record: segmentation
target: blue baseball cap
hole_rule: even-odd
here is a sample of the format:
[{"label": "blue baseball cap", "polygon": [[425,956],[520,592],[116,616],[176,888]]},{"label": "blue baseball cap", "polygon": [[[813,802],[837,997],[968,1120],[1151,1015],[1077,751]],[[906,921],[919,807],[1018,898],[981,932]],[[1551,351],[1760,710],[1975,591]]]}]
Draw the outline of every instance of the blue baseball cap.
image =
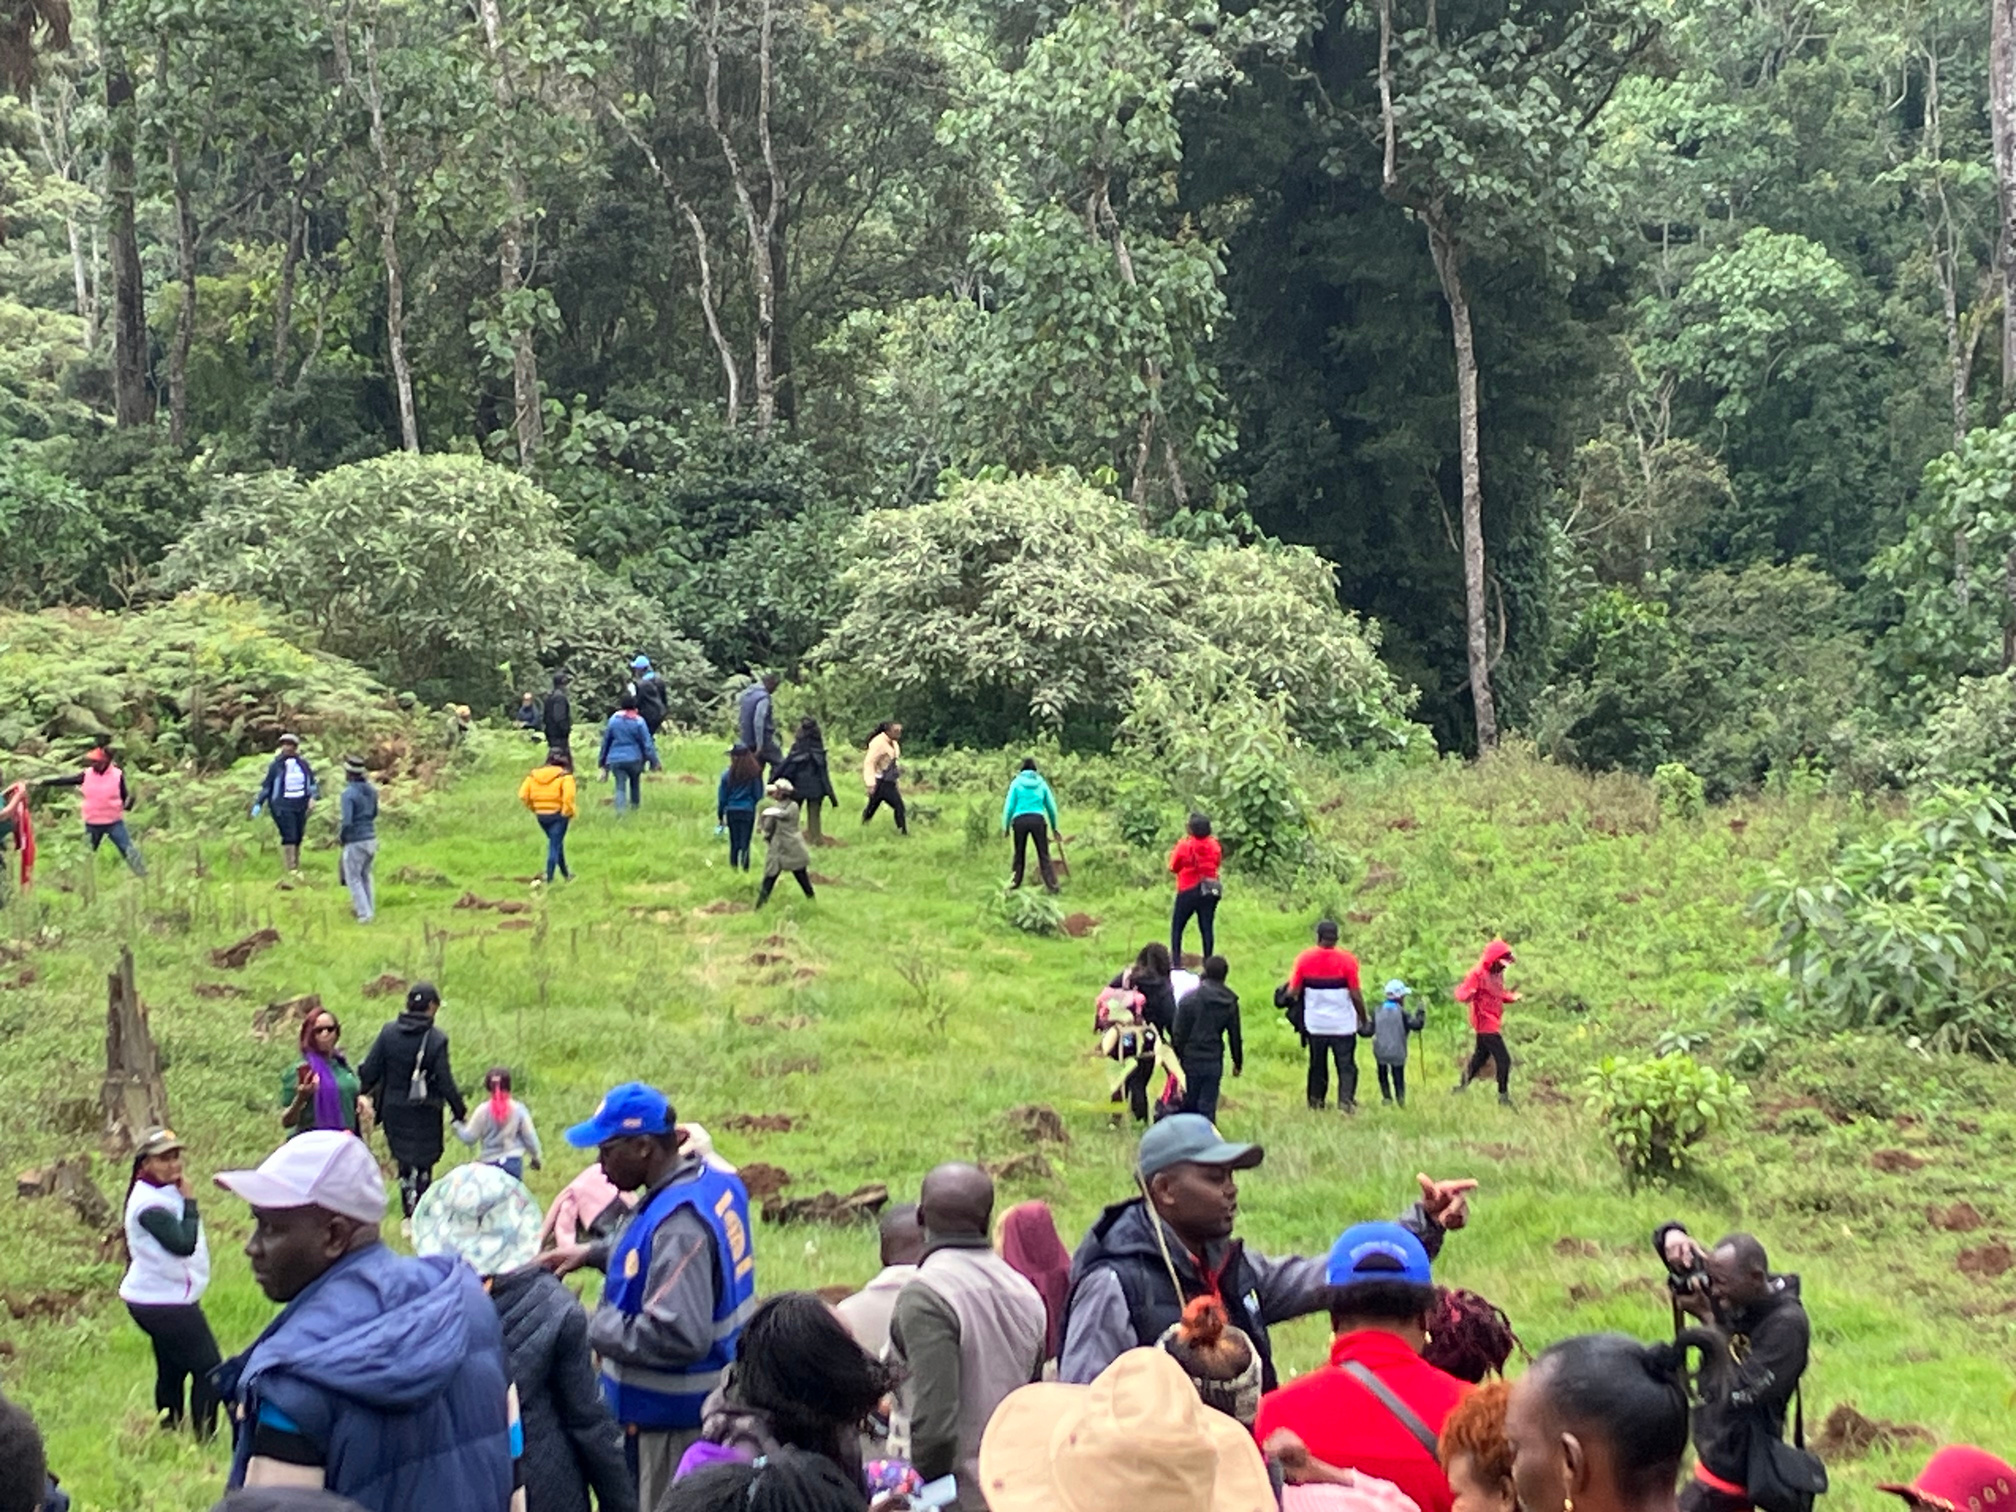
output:
[{"label": "blue baseball cap", "polygon": [[1143,1181],[1174,1165],[1188,1163],[1244,1170],[1260,1165],[1264,1152],[1259,1145],[1230,1142],[1224,1139],[1212,1122],[1200,1114],[1186,1113],[1169,1116],[1154,1126],[1141,1138],[1137,1168]]},{"label": "blue baseball cap", "polygon": [[1411,995],[1411,989],[1401,979],[1390,979],[1384,987],[1384,997],[1388,1000],[1398,1000],[1403,999]]},{"label": "blue baseball cap", "polygon": [[1326,1267],[1326,1282],[1334,1288],[1369,1282],[1397,1282],[1425,1286],[1432,1285],[1430,1258],[1420,1240],[1404,1226],[1391,1221],[1358,1224],[1346,1230],[1333,1245]]},{"label": "blue baseball cap", "polygon": [[565,1130],[567,1143],[577,1148],[593,1148],[613,1139],[641,1135],[661,1135],[673,1133],[675,1125],[675,1113],[670,1098],[664,1093],[644,1083],[630,1082],[615,1087],[607,1093],[590,1120]]},{"label": "blue baseball cap", "polygon": [[638,654],[631,663],[632,670],[642,670],[648,668],[651,664],[649,658],[642,654]]}]

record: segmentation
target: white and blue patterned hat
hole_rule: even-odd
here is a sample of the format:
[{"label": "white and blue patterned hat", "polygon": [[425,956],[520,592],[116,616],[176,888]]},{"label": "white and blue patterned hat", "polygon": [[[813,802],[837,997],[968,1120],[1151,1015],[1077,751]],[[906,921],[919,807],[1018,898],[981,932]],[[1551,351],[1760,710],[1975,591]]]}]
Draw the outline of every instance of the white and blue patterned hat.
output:
[{"label": "white and blue patterned hat", "polygon": [[448,1254],[461,1257],[481,1276],[499,1275],[531,1265],[538,1255],[542,1211],[525,1185],[499,1166],[468,1164],[451,1169],[423,1195],[412,1218],[415,1249],[420,1256]]}]

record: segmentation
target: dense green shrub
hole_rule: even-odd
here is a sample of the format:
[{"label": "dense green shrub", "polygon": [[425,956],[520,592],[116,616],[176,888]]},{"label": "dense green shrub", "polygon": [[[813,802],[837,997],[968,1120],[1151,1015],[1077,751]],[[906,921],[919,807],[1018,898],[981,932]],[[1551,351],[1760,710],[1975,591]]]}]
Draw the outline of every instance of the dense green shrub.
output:
[{"label": "dense green shrub", "polygon": [[2005,805],[1991,795],[1948,789],[1923,799],[1914,816],[1844,845],[1826,878],[1809,882],[1777,873],[1757,906],[1779,929],[1773,952],[1797,1003],[1841,1028],[1880,1028],[1916,1035],[1938,1048],[2006,1056],[2016,1052],[2016,917],[2010,894],[2016,837]]},{"label": "dense green shrub", "polygon": [[1044,890],[1032,887],[1017,888],[1003,887],[996,899],[996,908],[1003,921],[1013,928],[1022,932],[1042,936],[1062,935],[1065,913],[1057,899]]},{"label": "dense green shrub", "polygon": [[2004,671],[1989,676],[1961,678],[1949,696],[1933,710],[1917,734],[1910,776],[1919,784],[1934,788],[1945,786],[1978,788],[1992,791],[2006,803],[2016,800],[2016,672]]},{"label": "dense green shrub", "polygon": [[172,552],[162,571],[166,583],[259,598],[302,618],[322,644],[427,697],[489,704],[511,693],[513,679],[529,687],[538,667],[570,664],[583,679],[576,696],[596,713],[612,699],[630,656],[641,649],[654,657],[671,686],[675,717],[694,717],[712,689],[712,675],[695,648],[674,636],[661,614],[642,597],[571,554],[555,500],[522,475],[469,457],[396,454],[336,469],[306,484],[285,472],[223,480],[220,499]]},{"label": "dense green shrub", "polygon": [[1658,765],[1653,774],[1654,795],[1662,818],[1680,821],[1691,821],[1700,818],[1705,808],[1704,786],[1701,778],[1683,762],[1668,762]]},{"label": "dense green shrub", "polygon": [[1699,1064],[1691,1055],[1682,1053],[1643,1058],[1606,1057],[1586,1075],[1585,1086],[1590,1110],[1600,1119],[1629,1184],[1670,1179],[1688,1168],[1693,1147],[1727,1124],[1748,1094],[1734,1077]]}]

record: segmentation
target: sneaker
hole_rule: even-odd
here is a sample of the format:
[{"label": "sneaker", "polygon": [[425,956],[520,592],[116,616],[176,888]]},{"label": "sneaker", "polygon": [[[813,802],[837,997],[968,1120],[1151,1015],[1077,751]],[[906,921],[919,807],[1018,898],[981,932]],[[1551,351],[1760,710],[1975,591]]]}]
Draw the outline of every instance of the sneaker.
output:
[{"label": "sneaker", "polygon": [[1326,1111],[1326,1102],[1321,1100],[1309,1099],[1307,1105],[1310,1111],[1321,1112]]},{"label": "sneaker", "polygon": [[1357,1105],[1354,1101],[1349,1103],[1339,1103],[1339,1112],[1348,1117],[1355,1117],[1358,1111]]}]

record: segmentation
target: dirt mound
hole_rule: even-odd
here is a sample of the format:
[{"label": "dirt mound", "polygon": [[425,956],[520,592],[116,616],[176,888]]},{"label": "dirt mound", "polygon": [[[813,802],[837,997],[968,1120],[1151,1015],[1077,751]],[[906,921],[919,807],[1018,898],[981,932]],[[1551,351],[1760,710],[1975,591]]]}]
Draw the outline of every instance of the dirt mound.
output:
[{"label": "dirt mound", "polygon": [[1833,1408],[1810,1447],[1826,1461],[1858,1457],[1879,1449],[1886,1450],[1935,1443],[1933,1434],[1921,1425],[1898,1423],[1866,1417],[1851,1404],[1843,1402]]},{"label": "dirt mound", "polygon": [[985,1168],[998,1182],[1047,1180],[1055,1176],[1055,1170],[1048,1158],[1039,1151],[1029,1151],[1000,1161],[987,1163]]},{"label": "dirt mound", "polygon": [[368,998],[375,998],[403,994],[408,984],[406,979],[388,971],[361,987],[361,995]]},{"label": "dirt mound", "polygon": [[762,1162],[749,1162],[738,1167],[738,1174],[750,1197],[760,1200],[771,1197],[793,1182],[791,1175],[783,1168]]},{"label": "dirt mound", "polygon": [[1004,1115],[1005,1122],[1028,1143],[1054,1143],[1062,1145],[1070,1143],[1069,1135],[1060,1114],[1047,1105],[1023,1105],[1010,1110]]},{"label": "dirt mound", "polygon": [[722,1127],[729,1130],[752,1133],[789,1133],[803,1120],[792,1115],[735,1113],[728,1116],[722,1120]]},{"label": "dirt mound", "polygon": [[1912,1173],[1922,1169],[1929,1163],[1926,1159],[1911,1152],[1899,1149],[1884,1149],[1873,1152],[1869,1158],[1869,1165],[1877,1171],[1890,1174]]},{"label": "dirt mound", "polygon": [[251,959],[280,942],[281,936],[275,928],[265,928],[245,937],[229,947],[213,950],[211,954],[212,965],[224,969],[242,969]]},{"label": "dirt mound", "polygon": [[683,785],[699,785],[703,781],[700,777],[691,773],[682,772],[676,775],[674,780]]},{"label": "dirt mound", "polygon": [[24,966],[13,977],[0,981],[0,989],[21,989],[32,985],[38,978],[39,973],[33,965]]},{"label": "dirt mound", "polygon": [[812,1197],[789,1199],[773,1196],[762,1203],[762,1215],[766,1224],[819,1223],[841,1226],[873,1222],[890,1199],[886,1185],[877,1183],[862,1186],[843,1197],[827,1189]]},{"label": "dirt mound", "polygon": [[747,964],[760,967],[781,964],[789,964],[789,957],[780,952],[760,950],[751,953],[746,959]]},{"label": "dirt mound", "polygon": [[250,1033],[255,1040],[263,1043],[284,1030],[283,1038],[298,1036],[298,1026],[310,1013],[321,1011],[323,1004],[318,994],[305,994],[290,999],[273,1001],[255,1011],[251,1021]]},{"label": "dirt mound", "polygon": [[846,885],[842,880],[815,872],[808,872],[808,877],[815,886],[835,886]]},{"label": "dirt mound", "polygon": [[208,1000],[222,1000],[245,997],[250,995],[247,990],[232,984],[216,983],[194,983],[191,990],[196,997]]},{"label": "dirt mound", "polygon": [[2003,1275],[2016,1265],[2016,1255],[2005,1242],[1996,1241],[1985,1245],[1961,1250],[1956,1259],[1956,1267],[1962,1274],[1992,1280]]},{"label": "dirt mound", "polygon": [[487,900],[472,892],[465,890],[451,906],[456,910],[492,910],[507,914],[530,912],[533,905],[523,900]]},{"label": "dirt mound", "polygon": [[1595,1241],[1575,1237],[1565,1236],[1556,1240],[1552,1247],[1555,1254],[1565,1258],[1598,1258],[1602,1252],[1601,1248]]},{"label": "dirt mound", "polygon": [[1068,915],[1061,921],[1060,928],[1065,935],[1072,938],[1084,938],[1096,930],[1102,922],[1097,918],[1082,912],[1075,912]]},{"label": "dirt mound", "polygon": [[44,1319],[61,1320],[83,1310],[86,1303],[85,1293],[52,1290],[28,1293],[7,1293],[0,1297],[0,1302],[12,1318],[21,1321]]},{"label": "dirt mound", "polygon": [[501,921],[497,927],[501,930],[527,930],[536,928],[536,921],[528,919],[516,918],[508,918]]},{"label": "dirt mound", "polygon": [[1959,1201],[1946,1208],[1930,1207],[1927,1211],[1927,1218],[1930,1225],[1936,1229],[1956,1233],[1967,1233],[1976,1231],[1983,1227],[1985,1221],[1980,1213],[1968,1202]]},{"label": "dirt mound", "polygon": [[753,911],[753,905],[745,901],[724,899],[711,904],[705,905],[694,910],[696,915],[705,916],[747,913]]}]

